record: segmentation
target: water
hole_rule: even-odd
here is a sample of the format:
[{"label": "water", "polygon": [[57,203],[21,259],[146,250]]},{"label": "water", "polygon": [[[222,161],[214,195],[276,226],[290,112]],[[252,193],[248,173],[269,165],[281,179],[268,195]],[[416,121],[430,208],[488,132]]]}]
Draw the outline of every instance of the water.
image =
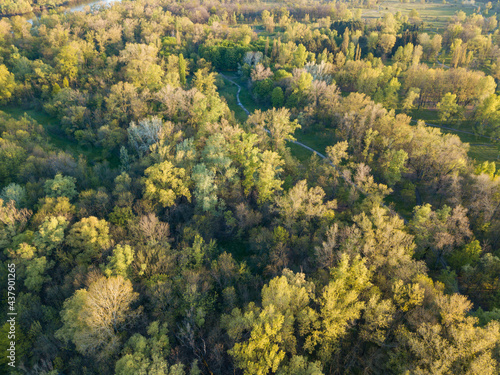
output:
[{"label": "water", "polygon": [[[110,5],[116,2],[120,2],[122,0],[93,0],[91,1],[73,5],[73,6],[69,7],[69,9],[65,12],[70,12],[85,11],[86,6],[87,7],[96,8],[107,5]],[[27,20],[30,24],[34,24],[33,23],[34,18]],[[39,19],[39,16],[35,17]]]},{"label": "water", "polygon": [[122,0],[94,0],[92,1],[87,3],[83,3],[76,5],[73,6],[68,9],[68,12],[84,11],[85,7],[89,6],[91,7],[98,6],[109,5],[115,2],[119,2]]}]

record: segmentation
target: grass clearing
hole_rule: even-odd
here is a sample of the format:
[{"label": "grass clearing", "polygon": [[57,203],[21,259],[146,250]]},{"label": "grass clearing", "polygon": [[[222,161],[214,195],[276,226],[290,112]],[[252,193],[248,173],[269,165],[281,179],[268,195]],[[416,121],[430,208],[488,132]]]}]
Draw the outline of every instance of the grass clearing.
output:
[{"label": "grass clearing", "polygon": [[[479,163],[486,161],[493,161],[497,164],[497,169],[500,169],[500,149],[499,144],[487,138],[483,137],[451,130],[440,128],[441,132],[445,134],[454,134],[458,136],[462,142],[470,144],[469,152],[468,153],[469,157]],[[434,110],[424,110],[415,110],[411,113],[411,117],[416,120],[419,119],[439,125],[438,112]],[[473,125],[469,122],[465,121],[460,124],[450,123],[442,124],[445,126],[459,130],[474,133]]]},{"label": "grass clearing", "polygon": [[103,149],[91,146],[82,146],[75,140],[69,138],[61,128],[57,119],[40,110],[30,109],[25,109],[18,106],[11,105],[7,106],[1,106],[0,110],[12,116],[13,118],[18,119],[22,118],[25,114],[36,121],[43,126],[51,144],[58,150],[62,150],[71,154],[77,159],[82,154],[88,161],[95,162],[101,162],[107,160],[110,164],[111,167],[117,167],[119,164],[119,156],[106,154]]},{"label": "grass clearing", "polygon": [[219,94],[225,99],[229,107],[234,113],[236,119],[240,122],[245,122],[247,118],[247,114],[237,103],[236,97],[238,88],[233,84],[226,79],[223,79],[224,84],[219,86],[218,89]]},{"label": "grass clearing", "polygon": [[394,0],[389,1],[382,1],[376,9],[363,9],[362,17],[366,19],[375,19],[383,17],[386,13],[390,13],[394,14],[399,11],[404,15],[409,15],[410,11],[414,9],[418,12],[420,17],[425,24],[425,28],[432,32],[439,32],[445,29],[448,19],[457,13],[455,12],[462,11],[468,15],[472,14],[478,7],[470,5],[454,4],[437,2],[428,2],[424,3],[418,2],[404,3]]}]

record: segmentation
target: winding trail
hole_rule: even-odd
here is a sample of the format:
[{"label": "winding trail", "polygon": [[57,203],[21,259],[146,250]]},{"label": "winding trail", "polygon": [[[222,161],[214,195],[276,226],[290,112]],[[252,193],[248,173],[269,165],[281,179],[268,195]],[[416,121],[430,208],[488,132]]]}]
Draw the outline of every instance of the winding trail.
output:
[{"label": "winding trail", "polygon": [[[241,91],[241,86],[233,80],[221,73],[218,74],[220,75],[233,84],[237,86],[238,90],[237,91],[236,97],[237,101],[237,105],[240,106],[247,115],[251,115],[248,109],[241,103],[240,97],[239,95]],[[337,167],[328,161],[326,156],[318,151],[298,141],[288,139],[287,142],[288,141],[299,146],[308,150],[317,155],[322,159],[327,160],[331,165],[337,169]],[[269,134],[272,133],[267,129],[263,129]]]},{"label": "winding trail", "polygon": [[[342,173],[338,166],[334,165],[325,155],[314,149],[298,141],[288,139],[288,141],[310,151],[318,156],[331,166],[338,172],[340,177],[348,184],[359,192],[366,196],[371,196],[364,189],[350,180],[345,178]],[[236,96],[237,103],[244,111],[248,115],[250,115],[250,111],[242,104],[239,95],[241,91],[241,86],[236,82],[225,75],[219,72],[220,75],[233,84],[237,86],[238,90]],[[394,215],[398,216],[399,218],[403,220],[406,225],[407,221],[404,217],[382,202],[381,206],[385,208]],[[269,134],[271,134],[270,130],[263,128]]]},{"label": "winding trail", "polygon": [[450,66],[446,65],[443,63],[439,61],[439,56],[443,53],[439,52],[437,55],[436,60],[439,65],[444,68],[449,69],[450,69]]}]

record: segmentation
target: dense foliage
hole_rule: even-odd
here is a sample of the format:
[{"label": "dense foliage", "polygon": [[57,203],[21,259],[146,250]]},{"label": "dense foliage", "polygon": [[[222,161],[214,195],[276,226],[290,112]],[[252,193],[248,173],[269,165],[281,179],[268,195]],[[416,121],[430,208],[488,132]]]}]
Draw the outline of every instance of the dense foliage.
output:
[{"label": "dense foliage", "polygon": [[[500,32],[490,3],[483,12],[455,13],[440,33],[431,33],[415,10],[408,14],[383,12],[379,18],[362,18],[364,5],[313,1],[290,2],[125,0],[94,12],[43,13],[30,24],[20,16],[0,19],[0,214],[0,282],[7,286],[6,264],[17,265],[17,368],[11,369],[2,356],[0,370],[17,374],[310,374],[498,374],[500,370],[500,178],[494,161],[478,162],[469,156],[469,145],[453,134],[411,119],[415,108],[437,112],[445,124],[471,123],[476,133],[500,138],[500,98],[496,87],[500,74]],[[315,154],[301,159],[290,142],[301,137],[312,139],[332,135],[323,160]],[[240,96],[232,103],[224,95],[237,83],[257,109],[242,121]],[[25,13],[8,7],[25,5],[13,1],[0,4],[0,13]],[[6,352],[8,324],[1,324],[0,351]],[[1,292],[2,315],[7,316],[7,292]],[[450,65],[437,62],[446,54]]]}]

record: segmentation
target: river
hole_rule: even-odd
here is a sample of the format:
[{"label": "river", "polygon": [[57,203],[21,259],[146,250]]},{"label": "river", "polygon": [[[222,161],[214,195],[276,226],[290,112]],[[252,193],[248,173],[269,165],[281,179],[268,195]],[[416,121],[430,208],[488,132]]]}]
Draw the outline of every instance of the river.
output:
[{"label": "river", "polygon": [[[122,0],[93,0],[91,1],[75,4],[69,7],[66,12],[69,12],[84,11],[86,7],[97,7],[101,6],[110,5],[115,2],[119,2]],[[27,20],[27,22],[33,24],[33,22],[34,18]]]},{"label": "river", "polygon": [[71,12],[82,11],[88,6],[92,7],[98,5],[98,6],[107,5],[111,4],[115,2],[119,2],[122,0],[93,0],[93,1],[77,4],[76,4],[68,9],[68,12]]}]

